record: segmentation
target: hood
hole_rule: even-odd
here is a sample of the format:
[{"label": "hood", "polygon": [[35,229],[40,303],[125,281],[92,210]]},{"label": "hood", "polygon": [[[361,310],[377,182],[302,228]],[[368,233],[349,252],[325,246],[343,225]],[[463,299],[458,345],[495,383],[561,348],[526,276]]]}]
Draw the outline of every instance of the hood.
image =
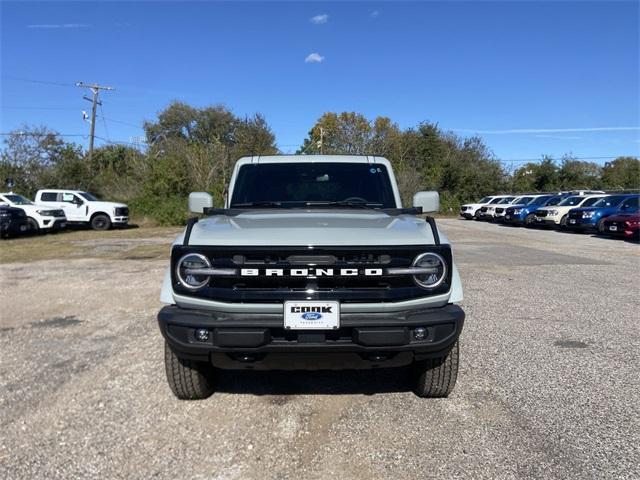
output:
[{"label": "hood", "polygon": [[106,209],[120,207],[127,207],[127,205],[125,204],[113,202],[105,201],[91,201],[93,202],[89,202],[91,206],[97,208]]},{"label": "hood", "polygon": [[[433,237],[430,227],[424,219],[408,215],[393,216],[379,211],[345,210],[314,210],[303,210],[278,211],[270,210],[249,210],[236,216],[213,216],[198,221],[193,227],[189,243],[193,245],[241,246],[263,246],[267,245],[290,246],[323,245],[327,246],[368,245],[418,245],[433,244]],[[448,243],[446,237],[440,233],[441,243]]]},{"label": "hood", "polygon": [[640,221],[640,212],[635,213],[617,214],[607,217],[607,220],[622,221]]}]

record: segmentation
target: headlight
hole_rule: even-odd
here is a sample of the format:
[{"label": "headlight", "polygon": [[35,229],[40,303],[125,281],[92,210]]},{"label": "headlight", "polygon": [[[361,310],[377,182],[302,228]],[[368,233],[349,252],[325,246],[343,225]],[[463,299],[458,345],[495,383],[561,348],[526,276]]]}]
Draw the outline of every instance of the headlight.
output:
[{"label": "headlight", "polygon": [[558,215],[558,210],[549,210],[548,213],[549,216],[554,216]]},{"label": "headlight", "polygon": [[586,211],[582,213],[582,218],[591,218],[595,215],[595,211]]},{"label": "headlight", "polygon": [[430,289],[437,287],[444,281],[447,272],[446,261],[439,255],[432,252],[429,252],[418,255],[415,259],[412,265],[414,267],[424,268],[429,270],[428,273],[416,275],[413,276],[414,280],[420,287]]},{"label": "headlight", "polygon": [[0,211],[0,218],[10,218],[11,214],[8,212],[4,211]]},{"label": "headlight", "polygon": [[633,226],[640,225],[640,220],[632,220],[630,221],[626,221],[625,223],[629,226]]},{"label": "headlight", "polygon": [[514,215],[518,215],[522,213],[522,208],[517,208],[519,209],[514,209],[513,212]]},{"label": "headlight", "polygon": [[211,268],[211,263],[208,258],[203,255],[195,253],[191,253],[182,257],[178,262],[176,268],[176,275],[181,284],[186,288],[190,290],[197,290],[202,288],[208,284],[210,276],[193,274],[189,271],[197,269],[207,268]]},{"label": "headlight", "polygon": [[43,216],[55,216],[56,212],[56,210],[37,210],[37,213]]}]

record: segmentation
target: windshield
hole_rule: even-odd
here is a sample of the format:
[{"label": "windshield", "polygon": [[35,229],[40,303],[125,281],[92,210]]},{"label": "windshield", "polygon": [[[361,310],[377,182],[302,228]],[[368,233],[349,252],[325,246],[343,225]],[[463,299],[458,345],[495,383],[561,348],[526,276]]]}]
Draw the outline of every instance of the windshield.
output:
[{"label": "windshield", "polygon": [[79,192],[79,195],[83,197],[85,199],[89,201],[98,201],[98,198],[97,198],[93,195],[91,193],[85,192]]},{"label": "windshield", "polygon": [[495,198],[488,203],[490,204],[495,204],[502,203],[500,202],[504,199],[502,198]]},{"label": "windshield", "polygon": [[594,204],[593,206],[599,208],[603,208],[615,206],[617,205],[627,198],[626,196],[614,195],[612,196],[604,197]]},{"label": "windshield", "polygon": [[595,198],[590,198],[586,199],[584,203],[580,206],[585,207],[592,206],[596,203],[602,199],[602,197],[593,197]]},{"label": "windshield", "polygon": [[558,196],[554,197],[548,198],[546,202],[543,202],[545,206],[555,206],[559,204],[561,202],[562,198],[563,197]]},{"label": "windshield", "polygon": [[565,199],[557,205],[560,206],[574,206],[579,204],[585,197],[577,196],[573,196]]},{"label": "windshield", "polygon": [[3,196],[10,202],[17,205],[33,205],[33,202],[24,197],[20,195],[14,194],[8,194]]},{"label": "windshield", "polygon": [[383,164],[353,163],[313,163],[309,162],[293,163],[276,163],[244,165],[240,169],[235,182],[230,207],[267,206],[289,207],[306,206],[311,202],[325,205],[330,202],[367,203],[384,208],[395,208],[396,204],[387,169]]},{"label": "windshield", "polygon": [[550,198],[549,196],[539,196],[541,197],[537,197],[530,201],[527,205],[540,205],[546,202],[546,200]]},{"label": "windshield", "polygon": [[480,204],[489,203],[491,201],[492,197],[488,196],[489,197],[484,197],[477,202]]},{"label": "windshield", "polygon": [[518,201],[513,203],[516,204],[521,204],[525,205],[530,203],[533,199],[534,201],[534,197],[520,197],[516,200]]}]

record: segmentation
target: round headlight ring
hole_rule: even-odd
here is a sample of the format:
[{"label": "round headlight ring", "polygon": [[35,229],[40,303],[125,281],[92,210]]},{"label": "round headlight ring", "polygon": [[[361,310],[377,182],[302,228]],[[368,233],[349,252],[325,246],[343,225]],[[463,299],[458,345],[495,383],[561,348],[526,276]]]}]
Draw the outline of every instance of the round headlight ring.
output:
[{"label": "round headlight ring", "polygon": [[435,260],[440,264],[441,272],[437,281],[430,283],[426,283],[420,279],[418,275],[414,275],[413,278],[415,283],[422,288],[429,289],[433,289],[441,285],[444,281],[446,277],[447,273],[447,266],[446,262],[442,256],[436,253],[432,252],[428,252],[418,255],[414,260],[412,266],[415,267],[425,266],[420,264],[427,258]]},{"label": "round headlight ring", "polygon": [[[180,258],[176,267],[176,275],[182,286],[187,289],[195,291],[205,287],[209,282],[210,276],[205,276],[187,275],[184,268],[211,268],[211,261],[204,255],[196,253],[189,253]],[[185,262],[191,262],[193,265],[185,265]]]}]

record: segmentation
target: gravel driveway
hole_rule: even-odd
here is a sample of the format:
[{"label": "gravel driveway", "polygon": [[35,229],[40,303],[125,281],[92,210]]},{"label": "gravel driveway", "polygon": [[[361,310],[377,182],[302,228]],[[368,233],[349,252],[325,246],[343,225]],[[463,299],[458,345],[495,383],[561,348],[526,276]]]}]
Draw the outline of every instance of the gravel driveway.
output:
[{"label": "gravel driveway", "polygon": [[[19,258],[0,266],[0,478],[23,479],[118,478],[275,479],[484,478],[640,478],[640,355],[639,300],[640,247],[636,244],[581,235],[519,229],[451,219],[439,222],[452,241],[464,285],[467,320],[461,339],[462,365],[456,389],[449,399],[423,400],[410,393],[404,370],[357,372],[234,372],[220,374],[218,392],[205,402],[176,401],[165,382],[162,339],[155,320],[161,279],[166,260],[153,255],[53,259],[22,263]],[[111,240],[121,247],[126,249],[127,241]]]}]

